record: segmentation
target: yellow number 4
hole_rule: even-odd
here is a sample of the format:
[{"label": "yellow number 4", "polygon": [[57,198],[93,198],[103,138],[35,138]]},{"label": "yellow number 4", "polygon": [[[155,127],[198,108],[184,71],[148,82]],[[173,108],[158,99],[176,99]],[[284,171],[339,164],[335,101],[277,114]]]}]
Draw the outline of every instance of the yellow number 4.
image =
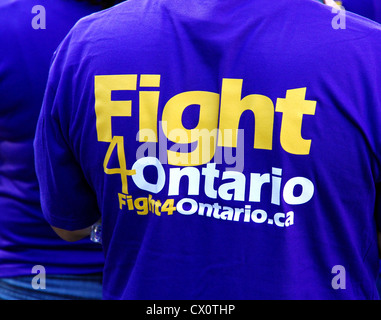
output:
[{"label": "yellow number 4", "polygon": [[[114,136],[111,141],[108,149],[104,159],[103,167],[106,174],[120,174],[122,183],[122,191],[124,194],[128,194],[128,189],[127,176],[136,174],[136,170],[127,170],[125,156],[124,144],[124,140],[123,136]],[[119,163],[119,168],[108,168],[108,164],[110,160],[112,153],[116,146],[117,150],[117,154]]]}]

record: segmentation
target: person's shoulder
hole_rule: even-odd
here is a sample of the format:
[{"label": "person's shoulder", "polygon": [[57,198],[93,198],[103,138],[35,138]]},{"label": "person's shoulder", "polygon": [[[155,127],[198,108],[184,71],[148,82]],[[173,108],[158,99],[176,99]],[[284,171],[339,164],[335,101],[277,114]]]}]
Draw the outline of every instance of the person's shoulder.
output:
[{"label": "person's shoulder", "polygon": [[110,46],[110,42],[119,42],[119,39],[124,36],[129,36],[133,31],[139,28],[139,24],[144,16],[145,10],[140,1],[134,0],[129,0],[115,5],[110,8],[95,12],[79,19],[70,31],[64,42],[63,47],[68,47],[72,50],[82,50],[86,48],[90,50],[93,48],[99,49],[106,40]]},{"label": "person's shoulder", "polygon": [[118,25],[121,21],[120,22],[121,17],[125,17],[128,12],[138,14],[140,7],[135,5],[135,1],[126,1],[113,6],[113,7],[95,12],[80,19],[79,20],[74,27],[74,31],[78,31],[93,30],[96,32]]},{"label": "person's shoulder", "polygon": [[[342,30],[356,30],[365,32],[373,31],[373,29],[380,29],[380,24],[363,16],[357,14],[347,10],[344,6],[336,5],[338,6],[332,6],[326,5],[316,1],[295,0],[291,3],[288,6],[290,10],[297,12],[299,16],[302,16],[302,19],[312,20],[319,20],[324,23],[328,21],[342,23],[341,28],[335,29],[339,31]],[[334,28],[334,23],[329,25]]]},{"label": "person's shoulder", "polygon": [[352,12],[347,10],[343,7],[340,9],[344,12],[341,14],[345,15],[346,22],[350,23],[348,24],[349,27],[362,29],[365,31],[371,31],[371,32],[375,31],[377,33],[381,31],[381,24],[375,21],[361,15]]},{"label": "person's shoulder", "polygon": [[[362,46],[365,45],[367,46],[367,50],[371,49],[378,52],[381,50],[381,24],[367,18],[345,10],[346,9],[342,9],[342,16],[345,22],[344,29],[335,31],[344,31],[349,35],[344,35],[344,37],[350,35],[351,41],[354,45]],[[367,52],[371,54],[374,52]]]},{"label": "person's shoulder", "polygon": [[296,0],[293,5],[295,10],[300,10],[300,15],[303,15],[305,20],[313,20],[319,30],[316,30],[316,35],[320,35],[315,39],[326,39],[321,42],[336,42],[340,46],[354,46],[361,45],[364,41],[373,42],[376,46],[381,44],[380,38],[381,34],[381,24],[362,16],[349,11],[342,6],[333,7],[319,3],[318,1],[312,1],[306,2],[303,6],[300,4],[302,0]]}]

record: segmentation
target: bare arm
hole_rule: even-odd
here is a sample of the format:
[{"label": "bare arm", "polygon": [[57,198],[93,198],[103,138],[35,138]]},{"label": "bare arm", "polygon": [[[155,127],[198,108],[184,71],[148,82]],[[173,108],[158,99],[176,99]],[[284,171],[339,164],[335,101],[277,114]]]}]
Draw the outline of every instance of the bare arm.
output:
[{"label": "bare arm", "polygon": [[70,231],[58,228],[52,226],[53,229],[57,234],[60,237],[64,240],[66,241],[73,242],[80,240],[88,236],[90,236],[91,232],[91,226],[86,228],[72,231]]}]

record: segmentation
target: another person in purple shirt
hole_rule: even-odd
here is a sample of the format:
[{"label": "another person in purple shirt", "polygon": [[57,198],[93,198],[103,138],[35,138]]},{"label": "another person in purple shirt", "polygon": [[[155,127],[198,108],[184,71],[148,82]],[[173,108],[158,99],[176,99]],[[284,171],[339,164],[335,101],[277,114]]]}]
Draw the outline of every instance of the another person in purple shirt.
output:
[{"label": "another person in purple shirt", "polygon": [[[2,0],[0,4],[0,226],[0,299],[100,299],[102,295],[102,272],[104,259],[101,246],[93,243],[88,239],[74,244],[67,243],[57,236],[43,217],[41,210],[39,189],[34,165],[33,142],[37,120],[41,107],[52,55],[61,41],[79,19],[101,9],[102,6],[92,4],[86,1],[64,0]],[[65,203],[61,200],[58,206],[65,207]]]}]

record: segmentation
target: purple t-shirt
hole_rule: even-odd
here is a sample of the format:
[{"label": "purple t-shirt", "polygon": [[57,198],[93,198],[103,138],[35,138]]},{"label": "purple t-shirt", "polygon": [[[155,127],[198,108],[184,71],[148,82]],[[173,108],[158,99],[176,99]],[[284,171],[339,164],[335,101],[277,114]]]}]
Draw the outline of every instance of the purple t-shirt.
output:
[{"label": "purple t-shirt", "polygon": [[[37,122],[40,111],[52,56],[57,47],[78,19],[100,9],[84,2],[57,0],[2,0],[0,4],[0,175],[0,277],[30,275],[34,265],[44,265],[47,274],[77,274],[101,272],[103,264],[103,254],[100,246],[87,240],[80,243],[68,243],[59,238],[51,228],[42,215],[39,190],[34,165],[33,142]],[[65,203],[60,201],[56,204],[65,209]]]},{"label": "purple t-shirt", "polygon": [[51,225],[70,230],[87,227],[102,216],[104,249],[106,254],[104,274],[104,298],[110,299],[378,299],[375,281],[378,268],[378,257],[375,214],[376,186],[381,179],[381,30],[377,24],[349,13],[346,18],[346,29],[338,30],[332,27],[333,14],[330,8],[314,1],[298,0],[179,1],[165,0],[130,1],[81,20],[66,38],[54,58],[37,130],[35,145],[37,172],[41,186],[43,212]]}]

